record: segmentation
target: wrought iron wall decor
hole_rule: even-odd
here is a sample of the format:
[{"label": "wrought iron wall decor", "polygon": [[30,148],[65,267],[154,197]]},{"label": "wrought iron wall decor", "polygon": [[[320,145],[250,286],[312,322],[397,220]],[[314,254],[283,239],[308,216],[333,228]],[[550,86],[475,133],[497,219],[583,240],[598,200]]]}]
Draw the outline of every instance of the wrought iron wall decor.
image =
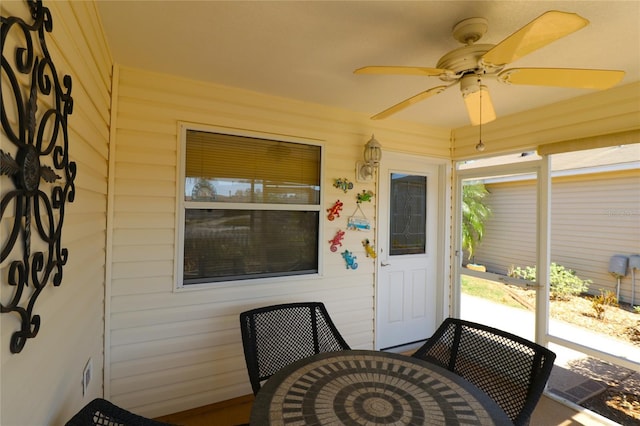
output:
[{"label": "wrought iron wall decor", "polygon": [[10,340],[11,353],[20,353],[28,339],[37,336],[42,318],[34,313],[36,301],[48,282],[58,287],[62,282],[63,268],[68,259],[68,250],[60,245],[66,202],[73,202],[75,194],[76,163],[69,160],[67,120],[73,109],[71,93],[72,81],[69,75],[63,76],[61,84],[45,43],[45,32],[52,32],[53,24],[50,10],[42,5],[42,1],[27,0],[32,22],[28,23],[19,17],[1,17],[2,61],[1,65],[2,93],[1,123],[3,132],[0,152],[1,214],[0,218],[2,226],[0,267],[2,286],[1,312],[17,314],[21,322],[20,329],[13,333]]}]

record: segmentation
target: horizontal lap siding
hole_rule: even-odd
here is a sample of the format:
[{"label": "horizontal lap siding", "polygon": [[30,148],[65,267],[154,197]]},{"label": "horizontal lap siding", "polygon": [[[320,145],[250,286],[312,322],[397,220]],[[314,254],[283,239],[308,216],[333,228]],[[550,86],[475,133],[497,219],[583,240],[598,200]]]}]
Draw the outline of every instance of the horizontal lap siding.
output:
[{"label": "horizontal lap siding", "polygon": [[[616,292],[617,279],[608,272],[610,256],[619,254],[627,256],[640,253],[640,170],[635,169],[621,176],[617,174],[599,174],[588,180],[559,180],[553,184],[552,225],[551,256],[554,261],[576,271],[577,275],[584,279],[591,279],[590,294],[599,294],[600,289]],[[620,301],[631,302],[631,273],[621,280]],[[635,299],[636,303],[640,300],[640,284],[636,283]]]},{"label": "horizontal lap siding", "polygon": [[[640,172],[636,169],[623,172],[603,173],[567,178],[554,178],[552,185],[551,220],[551,260],[575,271],[580,278],[592,280],[589,293],[599,294],[600,289],[616,292],[617,279],[608,272],[610,256],[621,254],[627,256],[640,253]],[[511,265],[523,267],[536,265],[535,242],[535,190],[533,180],[515,184],[487,185],[490,195],[487,200],[494,213],[487,224],[485,237],[477,250],[476,263],[482,263],[491,271],[506,273]],[[631,299],[632,276],[630,272],[621,280],[620,293],[621,300],[628,303]],[[635,302],[640,301],[640,286],[636,277]]]},{"label": "horizontal lap siding", "polygon": [[[360,268],[347,271],[340,253],[330,253],[328,241],[355,210],[355,191],[346,194],[332,186],[335,178],[344,177],[354,181],[355,161],[361,159],[364,145],[374,131],[384,150],[409,146],[418,154],[440,157],[448,157],[449,132],[412,125],[400,125],[387,122],[374,129],[369,118],[349,112],[130,69],[119,68],[116,128],[112,274],[109,320],[111,346],[107,348],[111,374],[109,386],[111,401],[145,415],[159,416],[251,393],[242,350],[238,319],[240,312],[263,305],[308,300],[323,301],[346,340],[354,347],[371,348],[373,343],[374,262],[367,262],[361,242],[365,233],[347,233],[344,245],[358,254]],[[325,158],[323,174],[324,204],[320,210],[324,225],[321,240],[323,277],[291,277],[264,283],[239,282],[200,290],[174,291],[176,220],[176,198],[179,154],[178,121],[313,140],[323,143]],[[325,210],[339,198],[345,201],[344,213],[334,222],[327,222]],[[375,221],[375,203],[364,203],[363,210],[371,221]],[[355,188],[377,190],[373,184],[357,184]]]},{"label": "horizontal lap siding", "polygon": [[487,185],[488,195],[485,200],[493,212],[486,224],[485,235],[475,252],[475,262],[485,265],[489,271],[505,274],[512,265],[520,266],[529,265],[534,265],[536,261],[536,201],[535,186],[528,182],[515,182],[517,183]]},{"label": "horizontal lap siding", "polygon": [[[44,2],[44,6],[50,9],[53,25],[53,33],[45,33],[45,40],[59,77],[67,73],[72,79],[73,112],[68,118],[70,160],[76,162],[75,201],[66,206],[62,234],[62,247],[69,249],[68,263],[64,265],[62,282],[59,287],[47,285],[35,304],[34,313],[41,316],[42,323],[37,337],[28,340],[20,354],[9,354],[9,338],[19,324],[14,314],[2,314],[0,351],[2,386],[0,406],[0,425],[62,425],[89,400],[102,395],[106,229],[108,154],[110,110],[111,64],[110,53],[92,2]],[[19,16],[30,22],[27,2],[23,1],[2,1],[2,16]],[[87,394],[83,396],[81,382],[83,367],[91,357],[93,365],[93,374]],[[1,184],[3,194],[7,189],[3,175]],[[45,109],[41,106],[36,115],[41,115]],[[14,112],[8,111],[12,122]],[[7,277],[3,264],[2,276]],[[3,85],[3,96],[8,93]],[[10,219],[3,215],[3,221]]]}]

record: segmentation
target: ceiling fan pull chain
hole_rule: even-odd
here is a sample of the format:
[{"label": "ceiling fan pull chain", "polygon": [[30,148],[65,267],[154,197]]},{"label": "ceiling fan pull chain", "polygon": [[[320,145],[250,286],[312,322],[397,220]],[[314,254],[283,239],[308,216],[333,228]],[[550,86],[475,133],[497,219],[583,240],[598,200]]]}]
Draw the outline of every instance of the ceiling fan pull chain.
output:
[{"label": "ceiling fan pull chain", "polygon": [[[480,152],[484,151],[485,147],[482,141],[482,90],[480,90],[479,103],[480,101],[479,116],[479,141],[475,148],[478,152]],[[478,78],[478,86],[482,85],[481,84],[481,80],[482,79]]]}]

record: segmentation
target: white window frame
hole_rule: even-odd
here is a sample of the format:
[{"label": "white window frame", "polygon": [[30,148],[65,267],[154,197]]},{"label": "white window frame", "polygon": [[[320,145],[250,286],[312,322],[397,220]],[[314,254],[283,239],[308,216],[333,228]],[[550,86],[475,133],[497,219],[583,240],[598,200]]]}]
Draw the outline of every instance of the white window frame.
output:
[{"label": "white window frame", "polygon": [[[325,149],[323,141],[302,137],[294,137],[271,133],[204,125],[194,123],[178,122],[178,141],[179,147],[178,176],[176,190],[176,225],[174,275],[174,291],[183,291],[209,289],[219,287],[289,281],[297,281],[317,278],[323,275],[323,254],[321,241],[324,234],[323,228],[324,224],[322,209],[324,205],[324,177]],[[303,207],[287,204],[269,204],[268,210],[295,211],[293,210],[318,211],[319,216],[317,249],[318,255],[318,271],[314,273],[276,276],[272,277],[241,279],[200,283],[196,284],[185,284],[183,280],[184,256],[185,212],[190,202],[185,202],[186,146],[186,138],[188,130],[225,134],[229,135],[312,145],[320,147],[320,198],[318,204],[310,204]],[[249,203],[241,203],[197,202],[201,208],[214,208],[255,210],[268,209],[264,205]]]}]

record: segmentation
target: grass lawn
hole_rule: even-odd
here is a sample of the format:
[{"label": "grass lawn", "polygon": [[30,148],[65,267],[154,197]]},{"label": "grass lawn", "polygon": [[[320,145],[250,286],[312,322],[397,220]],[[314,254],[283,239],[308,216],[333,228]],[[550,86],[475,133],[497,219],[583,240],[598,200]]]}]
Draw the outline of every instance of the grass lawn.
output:
[{"label": "grass lawn", "polygon": [[513,307],[524,308],[522,304],[518,303],[509,293],[506,289],[504,284],[491,281],[470,276],[463,275],[461,278],[461,289],[463,293],[473,296],[481,297],[492,301],[498,303]]}]

